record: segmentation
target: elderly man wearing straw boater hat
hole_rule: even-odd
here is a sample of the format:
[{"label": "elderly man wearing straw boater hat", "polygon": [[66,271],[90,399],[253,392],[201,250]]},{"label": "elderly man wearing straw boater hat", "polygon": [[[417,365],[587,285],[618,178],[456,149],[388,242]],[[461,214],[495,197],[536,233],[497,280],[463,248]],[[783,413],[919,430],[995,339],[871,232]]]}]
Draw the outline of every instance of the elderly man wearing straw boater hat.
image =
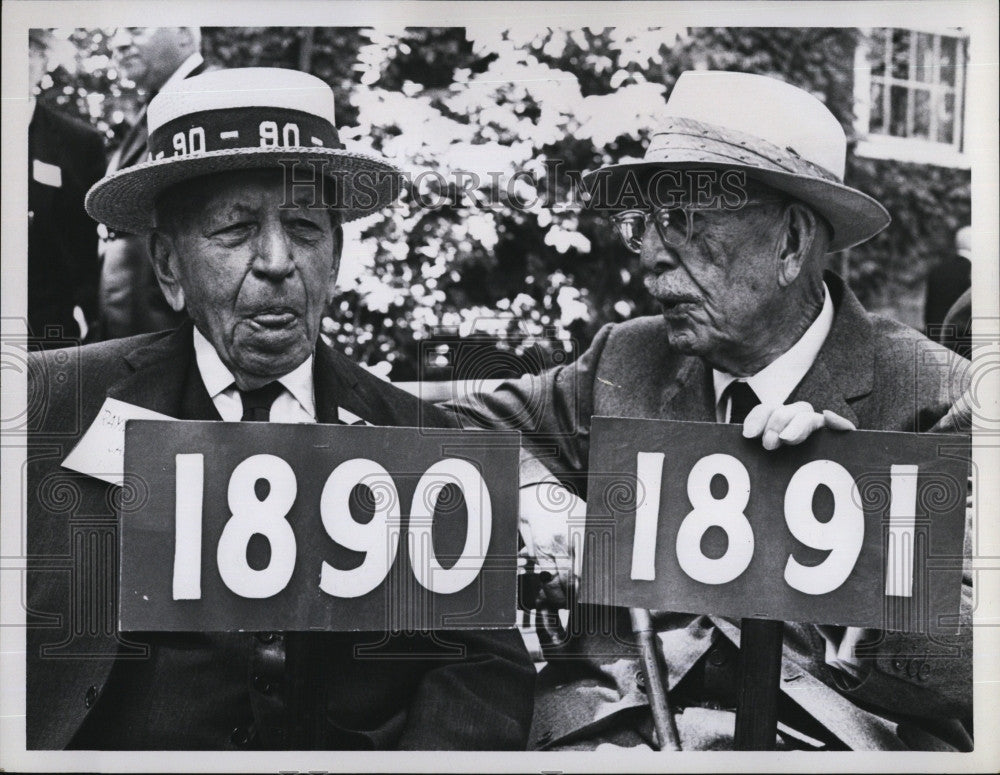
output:
[{"label": "elderly man wearing straw boater hat", "polygon": [[[150,160],[103,178],[88,194],[87,207],[93,217],[115,229],[147,234],[158,280],[171,305],[190,319],[176,330],[43,354],[29,362],[29,404],[38,409],[30,431],[28,517],[27,747],[31,748],[152,749],[316,748],[331,749],[523,749],[530,721],[535,673],[516,630],[389,636],[383,658],[356,656],[357,645],[372,642],[372,633],[299,634],[223,632],[149,634],[116,632],[115,504],[130,496],[118,486],[59,467],[109,397],[179,419],[334,423],[345,417],[390,426],[447,426],[450,418],[364,371],[320,338],[320,320],[333,292],[341,250],[341,223],[390,205],[399,190],[399,172],[385,160],[344,149],[336,135],[332,89],[305,73],[276,69],[241,69],[197,75],[158,95],[149,105]],[[287,180],[321,179],[325,193],[300,183],[286,189]],[[293,642],[300,656],[296,675],[285,669]],[[302,670],[301,653],[313,656]]]},{"label": "elderly man wearing straw boater hat", "polygon": [[[670,118],[652,136],[643,161],[607,167],[584,179],[595,207],[604,208],[627,249],[639,255],[647,289],[662,307],[662,314],[605,326],[576,362],[504,384],[496,392],[452,403],[451,408],[475,424],[519,429],[536,457],[525,460],[522,473],[521,529],[553,605],[563,605],[575,581],[570,527],[582,512],[580,500],[551,490],[561,482],[584,493],[591,417],[604,416],[744,423],[744,437],[760,436],[766,449],[801,441],[819,426],[904,431],[931,431],[968,385],[967,362],[898,322],[866,313],[843,280],[827,269],[827,254],[866,241],[886,227],[890,218],[880,203],[843,183],[846,147],[844,131],[829,110],[811,94],[772,78],[729,72],[687,72],[679,78],[666,105]],[[971,744],[965,721],[971,713],[971,642],[966,594],[961,635],[952,641],[822,626],[786,625],[778,748],[877,749],[967,749]],[[652,745],[652,717],[626,610],[588,622],[595,611],[569,603],[579,633],[599,630],[600,621],[614,621],[610,631],[581,636],[549,650],[549,665],[541,672],[531,746],[542,748],[593,748],[599,741],[627,746]],[[739,627],[720,617],[651,612],[667,668],[667,682],[683,749],[732,748]],[[859,656],[854,648],[861,640],[878,642],[868,656]]]}]

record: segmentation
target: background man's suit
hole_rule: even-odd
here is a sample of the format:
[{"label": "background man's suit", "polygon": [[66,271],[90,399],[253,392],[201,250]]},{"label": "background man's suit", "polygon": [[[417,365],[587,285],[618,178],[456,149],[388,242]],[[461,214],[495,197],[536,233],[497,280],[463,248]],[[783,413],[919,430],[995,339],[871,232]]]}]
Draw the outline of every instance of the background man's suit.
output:
[{"label": "background man's suit", "polygon": [[[109,396],[181,419],[219,419],[194,361],[191,324],[177,330],[38,355],[29,362],[29,405],[36,408],[29,433],[28,528],[27,748],[61,748],[75,744],[73,737],[99,705],[113,669],[143,655],[142,637],[116,633],[117,603],[117,508],[123,502],[126,513],[134,492],[59,467]],[[424,635],[386,639],[384,650],[408,652],[406,659],[356,659],[353,646],[379,640],[378,634],[316,634],[315,650],[327,657],[316,662],[315,680],[325,687],[325,725],[320,748],[523,749],[530,724],[535,673],[517,631],[442,633],[442,638],[466,647],[466,659],[442,659],[440,642]],[[314,374],[318,422],[336,423],[339,407],[375,425],[447,427],[450,418],[373,376],[320,341],[316,349]],[[262,747],[282,747],[281,688],[251,693],[255,729]],[[266,671],[274,644],[246,634],[252,663]],[[192,707],[207,699],[192,695]]]},{"label": "background man's suit", "polygon": [[[29,177],[28,198],[29,220],[28,253],[28,317],[30,333],[44,344],[47,325],[62,327],[61,337],[79,338],[79,328],[73,317],[73,307],[79,306],[88,322],[94,321],[96,316],[99,267],[97,251],[97,224],[84,210],[84,199],[87,191],[104,173],[104,142],[100,131],[83,122],[66,116],[40,102],[36,102],[29,130]],[[67,342],[54,339],[51,346],[66,346]]]},{"label": "background man's suit", "polygon": [[971,286],[971,260],[962,255],[954,254],[943,259],[930,270],[927,276],[924,312],[925,330],[928,336],[939,340],[940,328],[944,323],[948,313],[953,305]]},{"label": "background man's suit", "polygon": [[[681,355],[670,349],[662,317],[646,317],[602,328],[589,349],[573,364],[509,383],[472,405],[451,405],[481,425],[516,428],[525,433],[524,442],[544,463],[529,458],[523,465],[522,482],[540,479],[548,468],[585,498],[590,420],[594,415],[715,422],[715,400],[711,369],[700,358]],[[806,733],[829,746],[862,749],[968,747],[969,739],[956,720],[971,715],[971,587],[963,588],[963,627],[960,635],[937,645],[922,637],[887,633],[874,658],[865,660],[872,672],[860,683],[824,664],[824,640],[813,625],[787,625],[781,686],[786,720],[807,711],[820,725],[804,724]],[[867,313],[840,278],[828,273],[826,279],[836,309],[833,327],[814,365],[787,401],[807,400],[818,410],[830,409],[863,429],[915,432],[931,430],[968,386],[967,362],[900,323]],[[531,746],[573,745],[578,740],[597,736],[614,727],[615,713],[633,714],[624,726],[634,726],[635,710],[647,704],[626,611],[607,611],[614,624],[614,635],[585,636],[549,653],[550,663],[541,675]],[[732,708],[738,627],[720,618],[653,612],[669,668],[669,683],[675,704],[708,700]],[[692,714],[677,716],[685,748],[723,746],[732,733],[732,719],[703,718],[705,723],[686,729]],[[704,705],[691,711],[710,716]]]}]

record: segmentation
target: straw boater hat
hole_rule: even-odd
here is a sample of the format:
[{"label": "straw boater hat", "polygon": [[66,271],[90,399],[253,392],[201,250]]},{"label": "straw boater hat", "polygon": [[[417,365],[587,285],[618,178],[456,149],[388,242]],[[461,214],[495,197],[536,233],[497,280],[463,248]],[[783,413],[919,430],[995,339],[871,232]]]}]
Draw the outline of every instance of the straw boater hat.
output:
[{"label": "straw boater hat", "polygon": [[345,150],[338,137],[334,117],[334,93],[325,82],[307,73],[277,68],[244,68],[210,72],[186,79],[159,93],[147,106],[149,160],[107,176],[93,186],[86,197],[86,209],[94,219],[115,230],[143,234],[152,230],[154,204],[159,194],[172,185],[204,175],[235,170],[284,166],[295,181],[309,180],[324,172],[328,179],[326,202],[341,210],[344,221],[352,220],[389,205],[399,194],[401,178],[398,169],[385,160],[369,154]]},{"label": "straw boater hat", "polygon": [[584,177],[588,188],[595,183],[594,176],[606,176],[605,202],[592,201],[593,206],[619,210],[614,193],[623,189],[627,179],[640,184],[659,169],[733,169],[745,171],[748,177],[784,192],[812,207],[831,226],[832,236],[828,251],[834,252],[863,242],[882,231],[891,221],[885,207],[869,196],[843,184],[847,141],[841,125],[824,104],[804,90],[769,77],[743,73],[708,71],[687,71],[678,78],[666,106],[669,118],[652,136],[642,162],[606,166]]}]

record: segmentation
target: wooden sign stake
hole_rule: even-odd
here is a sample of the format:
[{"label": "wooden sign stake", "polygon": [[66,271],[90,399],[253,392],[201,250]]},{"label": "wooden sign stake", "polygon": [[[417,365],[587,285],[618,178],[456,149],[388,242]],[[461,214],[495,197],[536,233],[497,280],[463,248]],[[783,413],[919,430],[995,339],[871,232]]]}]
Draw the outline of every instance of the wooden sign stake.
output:
[{"label": "wooden sign stake", "polygon": [[735,750],[774,750],[776,737],[783,634],[783,621],[743,618],[741,622],[735,734]]},{"label": "wooden sign stake", "polygon": [[657,740],[661,751],[681,751],[681,745],[678,732],[667,695],[667,685],[666,676],[660,665],[658,640],[655,636],[650,614],[647,609],[631,608],[629,612],[633,631],[638,639],[642,655],[642,667],[651,708]]}]

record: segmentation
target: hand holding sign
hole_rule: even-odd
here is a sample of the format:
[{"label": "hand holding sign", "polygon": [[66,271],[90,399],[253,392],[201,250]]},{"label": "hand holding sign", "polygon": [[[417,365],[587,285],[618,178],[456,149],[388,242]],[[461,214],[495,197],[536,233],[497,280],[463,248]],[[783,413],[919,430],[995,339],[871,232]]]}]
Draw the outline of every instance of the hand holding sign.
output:
[{"label": "hand holding sign", "polygon": [[812,433],[823,428],[842,431],[857,429],[853,423],[829,410],[824,410],[821,414],[815,411],[810,403],[802,401],[778,406],[762,404],[757,405],[748,413],[743,425],[743,437],[749,439],[760,437],[765,450],[773,450],[783,445],[797,445],[803,443]]},{"label": "hand holding sign", "polygon": [[[552,479],[521,487],[520,495],[520,531],[525,545],[522,554],[541,581],[537,607],[565,608],[570,590],[575,590],[580,580],[580,551],[587,503]],[[764,449],[774,449],[783,444],[792,445],[801,443],[817,430],[824,427],[839,430],[855,429],[851,422],[828,410],[820,414],[807,402],[799,402],[785,406],[759,405],[748,414],[743,427],[743,436],[748,439],[761,437]]]},{"label": "hand holding sign", "polygon": [[596,418],[592,432],[587,533],[581,600],[603,604],[905,630],[936,627],[942,616],[957,614],[961,582],[961,564],[928,563],[931,556],[961,558],[968,437],[866,432],[818,436],[797,448],[763,455],[735,427],[715,424]]}]

